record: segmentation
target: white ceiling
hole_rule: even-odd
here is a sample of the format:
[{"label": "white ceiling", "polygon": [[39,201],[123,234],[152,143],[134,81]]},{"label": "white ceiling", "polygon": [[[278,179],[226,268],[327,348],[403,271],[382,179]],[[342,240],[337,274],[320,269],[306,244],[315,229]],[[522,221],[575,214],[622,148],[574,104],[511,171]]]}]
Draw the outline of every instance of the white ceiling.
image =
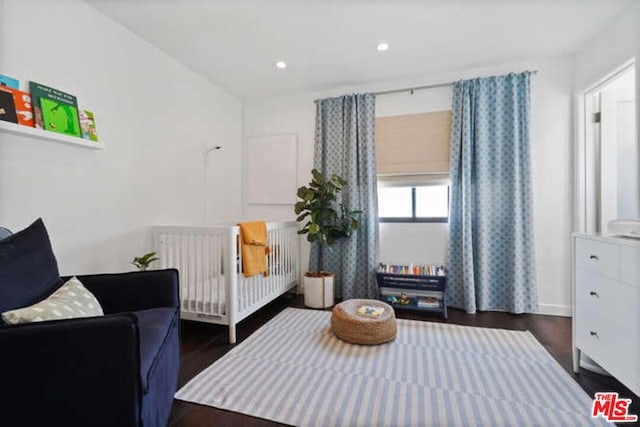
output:
[{"label": "white ceiling", "polygon": [[[395,1],[369,0],[237,0],[233,1],[175,0],[85,0],[100,11],[116,20],[219,86],[244,99],[272,95],[323,89],[410,76],[569,54],[591,38],[633,0],[403,0]],[[382,39],[391,45],[386,53],[378,53],[374,47]],[[276,60],[285,60],[289,65],[286,70],[277,70],[275,64]]]}]

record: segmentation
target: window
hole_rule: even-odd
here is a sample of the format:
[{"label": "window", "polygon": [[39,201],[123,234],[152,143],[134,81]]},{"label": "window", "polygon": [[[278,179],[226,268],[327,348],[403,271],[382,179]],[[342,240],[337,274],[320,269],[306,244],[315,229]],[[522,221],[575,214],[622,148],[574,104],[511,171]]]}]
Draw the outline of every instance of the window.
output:
[{"label": "window", "polygon": [[422,186],[378,186],[378,204],[379,218],[380,222],[448,222],[449,195],[449,185],[424,185]]},{"label": "window", "polygon": [[378,182],[378,205],[380,222],[400,222],[404,223],[435,222],[448,223],[449,193],[449,162],[451,119],[451,111],[433,111],[424,113],[376,117],[376,155]]}]

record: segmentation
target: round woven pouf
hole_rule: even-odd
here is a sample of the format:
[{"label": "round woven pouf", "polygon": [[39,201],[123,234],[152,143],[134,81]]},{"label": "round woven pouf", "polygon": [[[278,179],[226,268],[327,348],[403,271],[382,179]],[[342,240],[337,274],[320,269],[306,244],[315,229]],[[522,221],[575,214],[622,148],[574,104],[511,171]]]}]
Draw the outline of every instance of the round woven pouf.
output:
[{"label": "round woven pouf", "polygon": [[[365,299],[351,299],[340,303],[335,306],[332,312],[331,321],[331,331],[339,338],[344,341],[355,344],[374,345],[389,342],[394,340],[397,333],[397,329],[395,315],[393,308],[389,305],[381,301]],[[364,316],[357,313],[358,309],[362,306],[384,307],[384,311],[379,317],[375,318]]]}]

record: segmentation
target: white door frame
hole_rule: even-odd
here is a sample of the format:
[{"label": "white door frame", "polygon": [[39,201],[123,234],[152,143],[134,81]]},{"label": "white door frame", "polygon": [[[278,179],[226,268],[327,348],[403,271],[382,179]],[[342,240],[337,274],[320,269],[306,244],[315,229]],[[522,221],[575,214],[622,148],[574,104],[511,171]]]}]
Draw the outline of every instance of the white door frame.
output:
[{"label": "white door frame", "polygon": [[[587,185],[587,163],[593,160],[587,150],[593,137],[593,128],[589,126],[594,108],[587,101],[589,95],[598,91],[631,67],[636,65],[635,57],[626,61],[607,74],[592,83],[581,88],[577,88],[574,94],[574,192],[573,219],[573,230],[577,232],[590,232],[589,222],[587,216],[587,206],[589,199],[589,189]],[[636,95],[640,92],[639,82],[640,77],[636,66]],[[636,117],[638,118],[640,110],[638,96],[636,96]],[[636,140],[640,143],[640,136],[638,132],[639,124],[636,118]]]}]

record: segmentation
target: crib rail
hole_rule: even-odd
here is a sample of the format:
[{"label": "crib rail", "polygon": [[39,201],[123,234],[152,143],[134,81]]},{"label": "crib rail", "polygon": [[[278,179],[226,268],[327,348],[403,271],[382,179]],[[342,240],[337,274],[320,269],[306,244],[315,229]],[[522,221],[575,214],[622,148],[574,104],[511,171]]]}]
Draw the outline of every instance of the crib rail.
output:
[{"label": "crib rail", "polygon": [[177,268],[180,274],[181,307],[184,318],[224,324],[233,325],[297,284],[299,277],[299,239],[296,222],[267,222],[268,244],[271,250],[267,258],[268,276],[258,275],[246,278],[242,272],[242,256],[239,247],[239,237],[240,231],[238,226],[154,226],[154,245],[160,259],[160,268]]},{"label": "crib rail", "polygon": [[[268,276],[257,275],[250,277],[246,277],[242,274],[238,274],[238,312],[243,318],[262,306],[263,301],[268,301],[282,294],[281,290],[285,289],[290,283],[299,281],[299,237],[297,233],[297,222],[275,222],[267,224],[268,244],[271,250],[267,258]],[[239,238],[239,227],[235,226],[232,231],[235,237]],[[242,252],[238,250],[238,266],[242,265]]]},{"label": "crib rail", "polygon": [[215,316],[224,316],[225,286],[224,261],[229,231],[229,227],[159,226],[154,229],[155,247],[157,251],[161,268],[176,268],[180,275],[180,285],[181,307],[183,311]]}]

